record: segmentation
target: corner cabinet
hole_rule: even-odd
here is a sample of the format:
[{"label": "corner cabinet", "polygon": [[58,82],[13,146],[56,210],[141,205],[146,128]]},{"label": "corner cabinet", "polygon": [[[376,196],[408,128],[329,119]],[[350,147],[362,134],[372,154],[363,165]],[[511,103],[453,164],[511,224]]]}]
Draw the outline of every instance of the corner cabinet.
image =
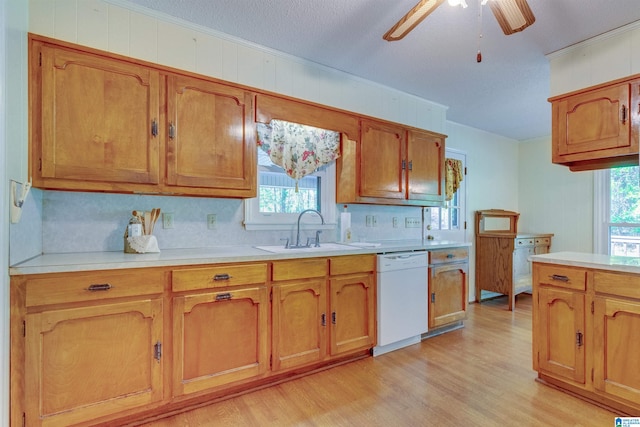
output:
[{"label": "corner cabinet", "polygon": [[342,140],[342,155],[337,162],[337,203],[365,203],[398,205],[441,206],[444,202],[444,135],[408,128],[392,123],[361,119],[360,124],[360,141]]},{"label": "corner cabinet", "polygon": [[610,408],[617,414],[635,416],[640,415],[640,377],[638,369],[638,355],[640,345],[635,337],[640,326],[640,276],[636,274],[608,271],[569,265],[533,262],[533,367],[541,381],[566,390],[577,396]]},{"label": "corner cabinet", "polygon": [[573,171],[598,169],[634,165],[638,164],[640,124],[640,78],[630,78],[616,81],[548,99],[552,104],[552,162],[568,166]]},{"label": "corner cabinet", "polygon": [[203,76],[181,74],[154,64],[30,34],[29,72],[30,114],[30,166],[34,187],[49,189],[248,198],[257,195],[257,175],[253,93],[248,90],[225,84]]}]

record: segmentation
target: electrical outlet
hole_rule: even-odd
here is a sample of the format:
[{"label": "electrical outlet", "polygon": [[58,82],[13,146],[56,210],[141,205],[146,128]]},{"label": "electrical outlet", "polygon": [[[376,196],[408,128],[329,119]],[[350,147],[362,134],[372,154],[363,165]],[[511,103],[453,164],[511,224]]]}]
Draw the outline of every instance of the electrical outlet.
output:
[{"label": "electrical outlet", "polygon": [[416,217],[405,217],[405,228],[420,228],[421,226],[421,219]]},{"label": "electrical outlet", "polygon": [[216,229],[217,225],[217,215],[215,214],[208,214],[207,217],[207,228],[211,230],[212,230]]},{"label": "electrical outlet", "polygon": [[366,215],[366,227],[372,227],[373,225],[373,216],[371,215]]},{"label": "electrical outlet", "polygon": [[393,217],[392,221],[393,227],[394,228],[398,228],[399,224],[399,220],[398,217]]},{"label": "electrical outlet", "polygon": [[377,227],[377,217],[378,216],[374,215],[372,217],[372,225],[373,227]]},{"label": "electrical outlet", "polygon": [[163,229],[173,229],[174,227],[174,214],[172,213],[164,213],[162,214],[163,218]]}]

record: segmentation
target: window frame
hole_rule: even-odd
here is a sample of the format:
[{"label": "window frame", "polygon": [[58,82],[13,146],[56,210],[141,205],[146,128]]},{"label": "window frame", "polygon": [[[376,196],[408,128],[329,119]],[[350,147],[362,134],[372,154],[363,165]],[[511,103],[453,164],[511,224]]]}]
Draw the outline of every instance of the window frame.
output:
[{"label": "window frame", "polygon": [[[466,185],[467,181],[466,166],[466,152],[457,149],[449,148],[445,148],[445,158],[454,158],[462,161],[465,172],[464,177],[457,192],[458,196],[458,206],[460,226],[458,229],[433,229],[427,230],[426,227],[431,224],[430,220],[427,224],[427,218],[431,218],[431,209],[440,209],[440,211],[447,206],[437,207],[424,208],[423,217],[425,222],[424,237],[426,239],[428,235],[433,235],[435,240],[450,240],[467,242],[467,214],[466,210],[467,202],[467,198]],[[443,216],[439,215],[440,223]]]},{"label": "window frame", "polygon": [[637,228],[640,224],[632,223],[612,223],[610,218],[611,206],[611,169],[603,169],[594,171],[593,224],[593,245],[594,253],[606,255],[611,255],[611,241],[610,230],[612,226]]},{"label": "window frame", "polygon": [[[325,230],[331,230],[335,229],[337,224],[336,215],[337,210],[335,201],[336,193],[336,165],[334,161],[312,174],[321,178],[321,197],[320,201],[321,209],[325,224],[320,226],[317,215],[305,215],[301,221],[301,229],[309,228]],[[259,195],[254,198],[244,199],[244,226],[246,230],[261,230],[265,231],[278,230],[291,230],[297,223],[299,213],[264,213],[260,212],[259,201]],[[259,192],[259,169],[256,175],[258,194]]]}]

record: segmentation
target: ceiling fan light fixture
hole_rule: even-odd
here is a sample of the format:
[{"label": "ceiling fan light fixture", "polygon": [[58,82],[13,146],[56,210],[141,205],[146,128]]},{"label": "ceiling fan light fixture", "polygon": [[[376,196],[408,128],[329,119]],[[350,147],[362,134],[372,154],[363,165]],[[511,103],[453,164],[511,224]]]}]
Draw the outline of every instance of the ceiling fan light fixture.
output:
[{"label": "ceiling fan light fixture", "polygon": [[459,5],[463,7],[461,8],[467,8],[468,6],[465,0],[448,0],[449,5],[454,6],[454,7]]},{"label": "ceiling fan light fixture", "polygon": [[421,0],[418,4],[389,30],[384,34],[383,39],[390,41],[396,41],[401,39],[405,36],[440,5],[446,0]]},{"label": "ceiling fan light fixture", "polygon": [[527,3],[526,0],[496,0],[488,2],[490,7],[505,35],[509,35],[523,30],[535,22],[535,17]]}]

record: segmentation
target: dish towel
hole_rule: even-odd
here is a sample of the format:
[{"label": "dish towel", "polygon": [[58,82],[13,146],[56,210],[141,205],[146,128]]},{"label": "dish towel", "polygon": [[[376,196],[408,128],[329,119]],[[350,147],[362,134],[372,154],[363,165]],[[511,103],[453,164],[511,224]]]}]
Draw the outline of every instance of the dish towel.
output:
[{"label": "dish towel", "polygon": [[445,189],[446,201],[451,200],[461,184],[459,183],[463,181],[463,170],[462,161],[455,159],[447,158],[445,161]]}]

